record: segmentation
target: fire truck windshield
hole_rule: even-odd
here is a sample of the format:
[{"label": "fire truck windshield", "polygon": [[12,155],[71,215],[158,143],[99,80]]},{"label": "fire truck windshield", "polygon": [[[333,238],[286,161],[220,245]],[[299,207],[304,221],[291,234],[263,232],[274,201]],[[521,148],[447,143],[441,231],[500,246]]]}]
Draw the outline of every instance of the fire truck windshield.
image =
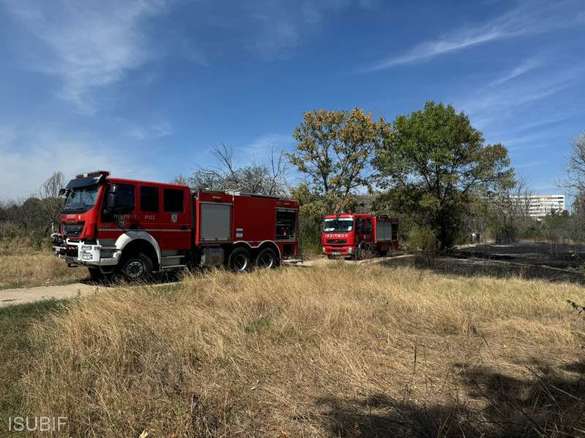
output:
[{"label": "fire truck windshield", "polygon": [[323,230],[325,232],[347,232],[352,231],[353,227],[353,218],[338,218],[334,219],[324,219]]},{"label": "fire truck windshield", "polygon": [[80,213],[88,210],[95,205],[97,194],[98,186],[96,185],[90,187],[86,187],[70,190],[67,192],[67,196],[64,204],[63,213]]}]

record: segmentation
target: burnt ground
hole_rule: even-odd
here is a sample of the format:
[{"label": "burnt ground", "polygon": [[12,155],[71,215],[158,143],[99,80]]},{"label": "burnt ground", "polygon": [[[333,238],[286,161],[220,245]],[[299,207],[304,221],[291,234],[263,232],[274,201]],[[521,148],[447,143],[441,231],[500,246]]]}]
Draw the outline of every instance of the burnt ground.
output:
[{"label": "burnt ground", "polygon": [[482,244],[458,249],[454,251],[453,256],[467,258],[472,257],[493,260],[507,261],[527,264],[539,266],[548,266],[562,269],[577,270],[581,270],[585,265],[585,244],[579,244],[557,243],[526,241],[520,241],[516,243],[504,245],[492,244]]},{"label": "burnt ground", "polygon": [[523,241],[507,245],[485,244],[461,247],[439,257],[427,258],[416,255],[407,255],[375,259],[371,261],[387,267],[404,266],[412,266],[422,270],[430,270],[437,273],[470,277],[477,276],[487,276],[499,278],[519,277],[527,279],[536,279],[554,282],[570,282],[585,285],[585,245],[563,244],[554,244],[543,242]]},{"label": "burnt ground", "polygon": [[[431,263],[433,270],[444,273],[452,273],[462,275],[487,275],[499,277],[520,276],[529,279],[541,279],[553,281],[567,281],[585,284],[585,245],[581,244],[558,243],[525,241],[520,241],[512,244],[483,244],[459,248],[453,251],[449,257],[441,257]],[[424,264],[419,261],[419,265]]]}]

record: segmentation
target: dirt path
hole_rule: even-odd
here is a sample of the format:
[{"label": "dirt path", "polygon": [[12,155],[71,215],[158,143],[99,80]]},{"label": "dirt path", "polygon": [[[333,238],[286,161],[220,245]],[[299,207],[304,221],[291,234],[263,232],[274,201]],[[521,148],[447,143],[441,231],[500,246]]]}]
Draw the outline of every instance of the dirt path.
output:
[{"label": "dirt path", "polygon": [[0,290],[0,308],[20,304],[24,304],[49,299],[60,299],[73,298],[79,296],[84,296],[90,294],[95,293],[100,289],[105,289],[105,287],[80,283],[75,283],[66,285],[50,286],[43,286],[27,288],[17,288]]},{"label": "dirt path", "polygon": [[[111,290],[113,287],[86,284],[82,283],[72,283],[72,284],[49,286],[43,286],[23,288],[0,289],[0,308],[13,305],[24,304],[49,299],[63,299],[74,298],[80,296],[86,296],[92,294],[97,293],[101,290]],[[366,264],[381,263],[390,259],[394,259],[408,257],[413,257],[409,255],[398,255],[398,256],[369,259],[358,261],[343,261],[347,263]],[[296,266],[314,267],[315,266],[323,266],[330,263],[335,263],[336,261],[321,257],[300,263]],[[161,283],[157,285],[165,285],[169,283]]]}]

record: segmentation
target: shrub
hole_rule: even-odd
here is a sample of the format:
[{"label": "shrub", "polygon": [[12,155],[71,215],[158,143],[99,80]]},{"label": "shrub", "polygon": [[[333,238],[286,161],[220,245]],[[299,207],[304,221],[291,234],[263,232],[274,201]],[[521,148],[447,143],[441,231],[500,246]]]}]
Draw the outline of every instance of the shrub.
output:
[{"label": "shrub", "polygon": [[408,233],[406,244],[408,250],[418,253],[426,259],[432,258],[436,256],[439,250],[439,242],[436,235],[433,230],[427,227],[415,226]]}]

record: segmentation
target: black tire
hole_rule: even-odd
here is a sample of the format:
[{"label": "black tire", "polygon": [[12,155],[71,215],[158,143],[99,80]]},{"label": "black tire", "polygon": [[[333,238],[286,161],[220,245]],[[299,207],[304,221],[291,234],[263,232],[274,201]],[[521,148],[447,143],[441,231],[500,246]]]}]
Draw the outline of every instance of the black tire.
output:
[{"label": "black tire", "polygon": [[153,262],[149,257],[142,253],[136,253],[124,258],[124,259],[120,267],[120,272],[127,281],[135,282],[140,281],[148,281],[151,277],[153,266]]},{"label": "black tire", "polygon": [[88,267],[89,277],[90,281],[93,282],[99,282],[103,281],[104,277],[104,276],[100,268],[94,267]]},{"label": "black tire", "polygon": [[277,267],[280,263],[279,257],[272,248],[263,248],[257,255],[255,259],[255,264],[256,268],[261,269],[272,269]]},{"label": "black tire", "polygon": [[250,270],[251,261],[250,252],[246,248],[242,247],[236,248],[230,253],[227,264],[229,269],[234,272],[246,272]]},{"label": "black tire", "polygon": [[90,282],[94,283],[107,284],[114,283],[120,279],[116,275],[116,271],[115,267],[98,268],[96,267],[88,267]]}]

